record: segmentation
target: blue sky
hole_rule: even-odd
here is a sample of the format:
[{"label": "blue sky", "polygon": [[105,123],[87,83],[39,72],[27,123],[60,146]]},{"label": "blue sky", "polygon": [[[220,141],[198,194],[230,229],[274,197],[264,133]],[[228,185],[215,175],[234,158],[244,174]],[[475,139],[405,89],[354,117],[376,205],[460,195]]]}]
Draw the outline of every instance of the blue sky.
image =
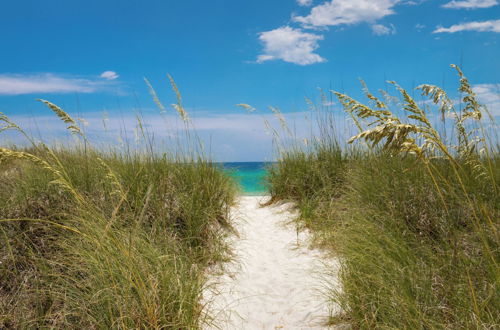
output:
[{"label": "blue sky", "polygon": [[[36,121],[39,130],[51,135],[61,129],[43,106],[33,100],[43,98],[56,103],[75,116],[89,118],[89,132],[102,122],[103,110],[111,119],[120,116],[122,123],[132,124],[136,111],[141,110],[158,139],[166,132],[158,127],[158,111],[142,78],[147,77],[155,87],[163,103],[174,103],[175,97],[168,85],[167,72],[174,77],[183,95],[185,105],[216,158],[227,161],[272,159],[272,149],[262,121],[267,115],[266,106],[276,106],[289,115],[300,119],[307,106],[304,97],[319,100],[318,88],[341,90],[359,98],[361,92],[358,78],[363,78],[373,90],[387,87],[385,80],[396,80],[408,90],[422,83],[438,84],[453,91],[456,87],[456,75],[448,66],[452,63],[460,64],[482,98],[496,115],[500,115],[500,6],[498,0],[413,1],[395,0],[305,0],[254,1],[225,0],[209,1],[189,0],[177,1],[165,0],[122,1],[109,0],[59,0],[3,1],[0,12],[0,111],[29,126]],[[234,105],[246,102],[257,108],[263,115],[249,115]]]}]

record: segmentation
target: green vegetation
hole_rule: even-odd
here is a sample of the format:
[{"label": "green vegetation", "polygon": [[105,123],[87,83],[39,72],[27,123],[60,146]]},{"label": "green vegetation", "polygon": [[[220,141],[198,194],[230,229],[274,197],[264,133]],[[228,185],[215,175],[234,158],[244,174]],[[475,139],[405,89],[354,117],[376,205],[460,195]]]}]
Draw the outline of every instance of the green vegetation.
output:
[{"label": "green vegetation", "polygon": [[[341,289],[331,288],[331,303],[341,306],[342,314],[332,316],[331,323],[347,322],[355,328],[426,328],[497,328],[500,320],[499,274],[500,150],[493,126],[483,118],[488,111],[478,104],[468,81],[457,67],[460,80],[461,105],[457,106],[440,87],[426,85],[417,88],[430,99],[439,116],[434,116],[400,87],[394,84],[403,99],[397,102],[386,93],[384,102],[365,89],[369,102],[367,106],[344,94],[334,93],[360,131],[344,147],[335,135],[335,114],[318,111],[319,135],[301,144],[289,145],[296,138],[278,109],[272,107],[286,135],[284,139],[266,123],[276,138],[281,159],[269,169],[267,181],[272,203],[294,201],[301,212],[299,223],[313,230],[318,245],[335,252],[339,256]],[[80,141],[77,145],[57,148],[34,142],[21,128],[0,112],[0,132],[14,129],[31,141],[31,147],[22,149],[0,147],[0,328],[170,328],[175,329],[196,328],[211,321],[200,305],[207,267],[228,257],[223,237],[231,228],[229,212],[237,191],[234,181],[203,155],[201,143],[191,129],[189,116],[183,108],[179,91],[170,77],[178,102],[173,106],[185,124],[187,151],[155,152],[152,141],[142,129],[146,150],[118,150],[103,152],[92,147],[77,123],[66,112],[50,102],[42,100]],[[166,110],[151,85],[146,81],[161,112]],[[440,131],[436,127],[440,116],[444,124]],[[443,132],[452,130],[453,134],[447,137]],[[241,104],[250,112],[254,108]]]},{"label": "green vegetation", "polygon": [[[200,298],[205,282],[204,272],[208,266],[226,257],[223,237],[231,227],[228,213],[236,194],[234,182],[200,153],[178,151],[161,154],[150,151],[120,151],[100,152],[92,148],[76,122],[64,111],[50,102],[44,101],[81,141],[77,147],[53,148],[35,142],[30,149],[0,148],[0,328],[96,328],[175,329],[198,328],[201,323],[209,321],[203,311]],[[24,131],[0,113],[0,130],[13,129],[30,138]],[[174,90],[179,96],[176,108],[188,127],[189,120],[180,102],[180,95],[174,83]]]},{"label": "green vegetation", "polygon": [[453,137],[446,140],[433,122],[432,116],[403,89],[395,85],[403,100],[392,106],[376,97],[364,88],[370,104],[365,105],[343,94],[335,94],[360,131],[349,142],[356,145],[343,147],[328,132],[328,124],[320,127],[318,139],[306,148],[296,146],[280,151],[280,160],[269,172],[268,182],[273,202],[295,201],[301,213],[300,223],[312,230],[318,244],[337,253],[341,262],[340,274],[341,290],[331,289],[331,301],[342,308],[343,314],[332,316],[332,323],[347,321],[356,328],[425,329],[454,328],[472,329],[497,328],[500,320],[499,271],[499,243],[498,230],[500,215],[500,151],[484,117],[486,110],[478,104],[467,80],[458,68],[462,103],[458,106],[437,86],[423,85],[419,87],[423,95],[429,97],[441,118],[453,117]]}]

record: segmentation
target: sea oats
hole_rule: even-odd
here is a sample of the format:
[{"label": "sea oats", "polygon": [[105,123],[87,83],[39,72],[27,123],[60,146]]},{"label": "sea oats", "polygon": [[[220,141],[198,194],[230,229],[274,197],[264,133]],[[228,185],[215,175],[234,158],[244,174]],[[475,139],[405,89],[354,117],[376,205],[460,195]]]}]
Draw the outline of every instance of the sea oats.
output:
[{"label": "sea oats", "polygon": [[278,120],[282,129],[290,136],[292,136],[293,135],[289,127],[283,114],[278,107],[269,106],[269,108],[273,113]]},{"label": "sea oats", "polygon": [[256,109],[248,104],[242,103],[238,104],[236,104],[236,106],[241,107],[248,111],[250,113],[256,111]]},{"label": "sea oats", "polygon": [[189,121],[189,117],[187,112],[184,108],[182,104],[182,97],[180,92],[172,76],[171,75],[167,75],[168,78],[170,82],[172,89],[174,92],[176,96],[177,102],[176,104],[172,104],[173,108],[177,111],[181,118],[184,122],[188,122]]},{"label": "sea oats", "polygon": [[108,181],[114,188],[111,194],[120,196],[124,196],[125,192],[119,179],[115,172],[112,169],[102,158],[98,157],[96,158],[99,163],[106,171],[106,176],[105,176]]},{"label": "sea oats", "polygon": [[373,95],[369,90],[369,89],[364,80],[360,79],[360,81],[362,85],[362,89],[367,98],[374,102],[377,108],[380,109],[388,109],[388,106],[382,101]]},{"label": "sea oats", "polygon": [[0,159],[19,159],[26,160],[52,173],[56,178],[49,183],[57,185],[69,192],[75,197],[77,201],[82,201],[81,197],[67,180],[64,176],[62,172],[55,167],[44,160],[36,156],[26,152],[19,151],[15,151],[8,149],[0,147]]},{"label": "sea oats", "polygon": [[47,105],[64,123],[68,124],[67,129],[71,131],[73,133],[79,135],[83,137],[83,135],[78,125],[74,119],[68,114],[66,112],[56,105],[46,100],[40,99],[37,100]]},{"label": "sea oats", "polygon": [[144,80],[147,85],[149,89],[149,91],[153,99],[153,100],[160,110],[160,113],[166,113],[166,109],[162,103],[161,102],[155,90],[147,78],[144,78]]},{"label": "sea oats", "polygon": [[16,124],[11,121],[6,115],[1,112],[0,113],[0,123],[3,122],[3,126],[0,126],[0,132],[5,131],[10,129],[21,130],[21,128]]}]

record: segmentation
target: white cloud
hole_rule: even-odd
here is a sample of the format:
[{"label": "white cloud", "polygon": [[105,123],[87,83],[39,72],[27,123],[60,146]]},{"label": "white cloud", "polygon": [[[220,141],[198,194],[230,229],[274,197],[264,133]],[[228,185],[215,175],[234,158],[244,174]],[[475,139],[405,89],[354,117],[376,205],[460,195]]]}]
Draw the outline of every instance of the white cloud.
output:
[{"label": "white cloud", "polygon": [[309,16],[299,16],[293,17],[294,21],[301,23],[305,26],[310,27],[318,27],[335,26],[345,24],[354,24],[362,22],[373,22],[386,16],[394,13],[393,8],[400,0],[331,0],[320,5],[313,7]]},{"label": "white cloud", "polygon": [[459,24],[453,25],[448,28],[443,27],[439,27],[432,33],[454,33],[464,31],[490,32],[500,33],[500,20],[490,20],[488,21],[483,21],[481,22],[477,21]]},{"label": "white cloud", "polygon": [[297,0],[297,3],[301,6],[311,6],[313,2],[313,0]]},{"label": "white cloud", "polygon": [[[261,111],[259,115],[246,113],[234,108],[235,113],[221,112],[205,113],[201,112],[196,116],[192,116],[193,124],[199,137],[210,152],[211,158],[218,161],[242,161],[273,160],[273,137],[266,128],[265,121],[269,122],[272,127],[282,136],[286,136],[286,132],[282,130],[280,123],[273,113]],[[118,148],[122,147],[142,149],[145,141],[139,142],[137,114],[133,111],[123,112],[116,110],[111,110],[105,115],[99,112],[87,112],[83,114],[85,120],[89,124],[85,127],[86,135],[94,147],[109,150],[114,147]],[[154,134],[155,148],[163,153],[168,150],[178,150],[187,144],[184,124],[177,115],[171,112],[165,115],[161,115],[154,109],[143,109],[140,115],[142,123],[148,134]],[[65,125],[51,114],[34,116],[28,115],[13,115],[8,117],[36,138],[49,143],[54,142],[60,146],[63,142],[70,146],[72,141]],[[312,115],[308,112],[283,113],[286,120],[296,135],[297,141],[301,141],[311,133],[311,124],[316,120],[310,117],[308,122],[304,117]],[[24,141],[18,133],[13,131],[1,132],[4,140],[0,140],[0,144],[6,145],[10,143],[21,145]],[[337,112],[339,120],[335,121],[339,134],[343,133],[342,125],[344,116],[343,112]],[[345,139],[353,134],[347,133],[339,138]],[[44,127],[40,137],[38,127]],[[107,122],[105,127],[103,121]]]},{"label": "white cloud", "polygon": [[44,73],[40,74],[33,74],[29,75],[15,74],[0,74],[0,95],[16,95],[42,93],[71,93],[75,92],[82,93],[93,93],[106,87],[106,83],[94,80],[71,77],[65,77],[49,73]]},{"label": "white cloud", "polygon": [[442,7],[450,9],[467,9],[484,8],[488,8],[494,6],[498,4],[498,0],[462,0],[456,1],[458,0],[453,0],[443,5]]},{"label": "white cloud", "polygon": [[401,3],[405,5],[414,6],[419,5],[429,0],[411,0],[409,1],[404,1]]},{"label": "white cloud", "polygon": [[279,59],[288,62],[301,65],[308,65],[325,61],[326,60],[319,55],[313,52],[318,48],[318,41],[323,39],[323,36],[311,33],[304,32],[300,29],[296,29],[288,26],[284,26],[277,29],[260,33],[259,40],[263,43],[264,47],[263,54],[259,55],[257,59],[257,62],[261,63],[266,61]]},{"label": "white cloud", "polygon": [[381,24],[375,24],[371,26],[371,27],[373,34],[378,36],[387,35],[391,35],[396,33],[396,30],[393,24],[390,24],[390,26],[385,26]]},{"label": "white cloud", "polygon": [[426,25],[418,23],[415,25],[415,29],[420,32],[420,31],[426,27]]},{"label": "white cloud", "polygon": [[500,116],[500,84],[477,84],[472,86],[472,90],[476,93],[478,101],[483,104],[486,105],[490,113],[494,116]]},{"label": "white cloud", "polygon": [[112,71],[105,71],[99,76],[102,78],[109,80],[114,80],[118,78],[119,76],[116,72]]}]

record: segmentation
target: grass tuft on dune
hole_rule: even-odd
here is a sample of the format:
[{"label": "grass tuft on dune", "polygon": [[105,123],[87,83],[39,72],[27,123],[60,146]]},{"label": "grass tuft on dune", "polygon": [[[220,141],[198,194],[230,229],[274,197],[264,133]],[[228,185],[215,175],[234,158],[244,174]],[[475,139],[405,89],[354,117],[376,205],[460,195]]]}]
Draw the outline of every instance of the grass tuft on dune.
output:
[{"label": "grass tuft on dune", "polygon": [[[438,116],[432,116],[427,106],[415,101],[406,91],[394,83],[402,99],[390,106],[364,88],[369,104],[361,103],[344,94],[335,93],[360,132],[345,145],[330,137],[336,134],[323,125],[319,130],[320,135],[312,139],[315,143],[307,148],[295,146],[280,151],[280,161],[269,170],[268,182],[273,202],[294,201],[301,212],[300,223],[315,232],[316,243],[339,254],[341,262],[340,278],[342,290],[336,290],[333,284],[330,293],[331,303],[341,305],[344,314],[332,316],[332,323],[348,322],[356,328],[411,328],[493,328],[498,326],[500,306],[498,283],[500,196],[500,156],[497,135],[488,127],[487,110],[478,103],[467,79],[457,67],[462,105],[455,105],[440,87],[427,85],[419,86],[424,97],[429,97]],[[450,121],[443,129],[452,130],[453,136],[447,136],[436,126],[435,117]]]},{"label": "grass tuft on dune", "polygon": [[[104,152],[92,148],[76,122],[62,109],[47,101],[43,101],[68,125],[68,129],[81,139],[77,145],[58,148],[36,143],[18,126],[2,114],[3,129],[16,129],[33,143],[28,149],[0,148],[0,328],[176,328],[198,328],[206,319],[200,297],[206,281],[204,271],[210,264],[220,261],[228,255],[222,239],[231,228],[229,209],[235,199],[236,188],[232,179],[200,152],[178,150],[160,154],[151,150],[115,150]],[[191,143],[199,143],[188,130]]]}]

